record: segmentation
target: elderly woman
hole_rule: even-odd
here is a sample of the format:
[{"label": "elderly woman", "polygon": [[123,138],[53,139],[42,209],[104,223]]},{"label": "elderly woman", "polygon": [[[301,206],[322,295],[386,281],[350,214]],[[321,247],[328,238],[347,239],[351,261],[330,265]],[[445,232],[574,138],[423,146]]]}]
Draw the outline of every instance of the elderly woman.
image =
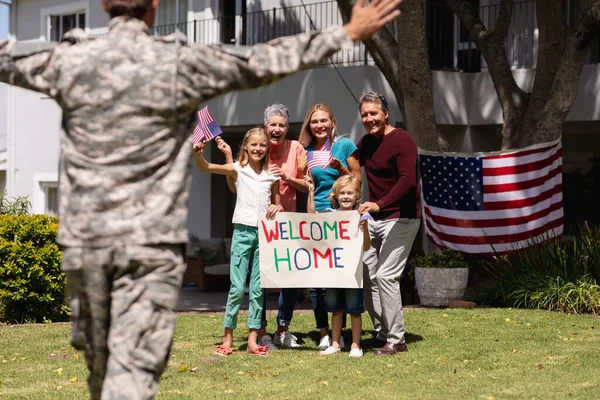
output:
[{"label": "elderly woman", "polygon": [[[362,180],[356,146],[351,139],[338,136],[336,120],[332,110],[326,104],[316,104],[308,110],[301,130],[299,140],[308,152],[320,149],[329,141],[333,159],[327,168],[313,168],[310,172],[314,186],[314,205],[317,212],[324,211],[330,208],[331,204],[328,196],[334,183],[342,175],[353,175],[360,181]],[[325,289],[314,288],[310,290],[316,323],[321,335],[321,339],[317,348],[324,351],[333,344],[329,335],[326,306]],[[339,347],[344,347],[341,342]]]},{"label": "elderly woman", "polygon": [[[270,173],[280,178],[280,198],[284,211],[291,212],[296,212],[296,191],[308,192],[308,187],[304,179],[306,168],[306,152],[298,141],[286,139],[289,128],[290,113],[288,108],[281,104],[273,104],[264,110],[264,127],[270,138]],[[266,333],[266,303],[263,307],[263,327],[259,331],[259,345],[266,346],[271,350],[276,349],[273,343],[278,346],[287,348],[298,347],[297,338],[289,332],[288,328],[291,322],[299,293],[299,289],[282,289],[279,297],[278,328],[272,340]],[[222,139],[217,138],[218,148],[224,152],[228,163],[233,162],[230,148]],[[231,191],[235,193],[235,186],[228,179],[228,185]]]},{"label": "elderly woman", "polygon": [[388,103],[382,94],[371,92],[360,98],[359,109],[362,122],[367,132],[358,143],[360,164],[365,170],[369,191],[369,200],[358,207],[360,213],[369,212],[375,220],[369,222],[369,231],[371,239],[371,247],[364,255],[364,300],[377,334],[375,347],[380,347],[375,354],[384,355],[391,355],[407,350],[404,325],[400,287],[397,278],[403,271],[420,223],[420,211],[417,178],[417,160],[418,154],[415,142],[409,133],[399,128],[394,128],[389,122]]}]

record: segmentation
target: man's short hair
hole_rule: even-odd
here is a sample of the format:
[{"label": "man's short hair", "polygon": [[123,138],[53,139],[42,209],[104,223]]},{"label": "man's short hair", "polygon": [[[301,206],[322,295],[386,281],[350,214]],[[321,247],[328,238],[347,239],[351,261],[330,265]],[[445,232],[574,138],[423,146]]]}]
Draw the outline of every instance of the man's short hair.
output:
[{"label": "man's short hair", "polygon": [[125,16],[133,18],[140,19],[145,15],[152,1],[153,0],[106,0],[107,9],[110,16],[112,18],[120,16]]}]

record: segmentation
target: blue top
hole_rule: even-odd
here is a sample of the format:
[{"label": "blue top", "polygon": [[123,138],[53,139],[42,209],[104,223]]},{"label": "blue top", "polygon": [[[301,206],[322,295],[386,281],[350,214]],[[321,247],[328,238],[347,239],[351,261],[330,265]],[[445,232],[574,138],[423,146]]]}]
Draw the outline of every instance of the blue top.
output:
[{"label": "blue top", "polygon": [[[340,176],[340,172],[330,167],[325,168],[317,167],[310,171],[313,178],[315,187],[314,198],[316,211],[320,211],[332,207],[328,197],[334,183]],[[347,138],[342,137],[337,139],[332,146],[332,156],[337,159],[348,169],[347,160],[354,152],[358,150],[353,141]],[[306,147],[307,151],[314,151],[314,139],[310,145]]]}]

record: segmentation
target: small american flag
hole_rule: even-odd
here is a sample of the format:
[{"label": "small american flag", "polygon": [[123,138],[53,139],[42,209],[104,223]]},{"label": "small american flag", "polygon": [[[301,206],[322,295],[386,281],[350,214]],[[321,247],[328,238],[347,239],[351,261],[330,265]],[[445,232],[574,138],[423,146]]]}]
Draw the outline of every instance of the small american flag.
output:
[{"label": "small american flag", "polygon": [[333,158],[331,151],[331,143],[329,138],[319,150],[308,151],[307,158],[307,166],[308,170],[321,166],[324,169],[328,167],[331,162],[332,162]]},{"label": "small american flag", "polygon": [[196,144],[202,141],[208,141],[219,135],[223,133],[222,129],[214,119],[210,113],[207,106],[198,112],[198,118],[199,122],[194,129],[193,134],[193,143]]},{"label": "small american flag", "polygon": [[514,151],[469,155],[443,154],[420,151],[420,166],[425,225],[427,235],[436,245],[468,253],[482,253],[505,252],[528,246],[562,234],[564,223],[562,201],[562,149],[560,139]]}]

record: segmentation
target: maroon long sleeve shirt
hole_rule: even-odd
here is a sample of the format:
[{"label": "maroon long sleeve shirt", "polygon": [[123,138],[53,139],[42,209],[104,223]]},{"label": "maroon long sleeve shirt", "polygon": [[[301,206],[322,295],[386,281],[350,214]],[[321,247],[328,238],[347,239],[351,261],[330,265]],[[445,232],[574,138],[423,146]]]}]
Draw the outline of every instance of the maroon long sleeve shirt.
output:
[{"label": "maroon long sleeve shirt", "polygon": [[374,202],[380,207],[380,212],[373,214],[374,219],[379,220],[397,218],[420,218],[419,187],[417,181],[417,170],[418,152],[415,142],[408,132],[398,128],[383,137],[379,137],[369,134],[362,137],[358,143],[360,165],[364,167],[367,178],[369,193],[369,201]]}]

